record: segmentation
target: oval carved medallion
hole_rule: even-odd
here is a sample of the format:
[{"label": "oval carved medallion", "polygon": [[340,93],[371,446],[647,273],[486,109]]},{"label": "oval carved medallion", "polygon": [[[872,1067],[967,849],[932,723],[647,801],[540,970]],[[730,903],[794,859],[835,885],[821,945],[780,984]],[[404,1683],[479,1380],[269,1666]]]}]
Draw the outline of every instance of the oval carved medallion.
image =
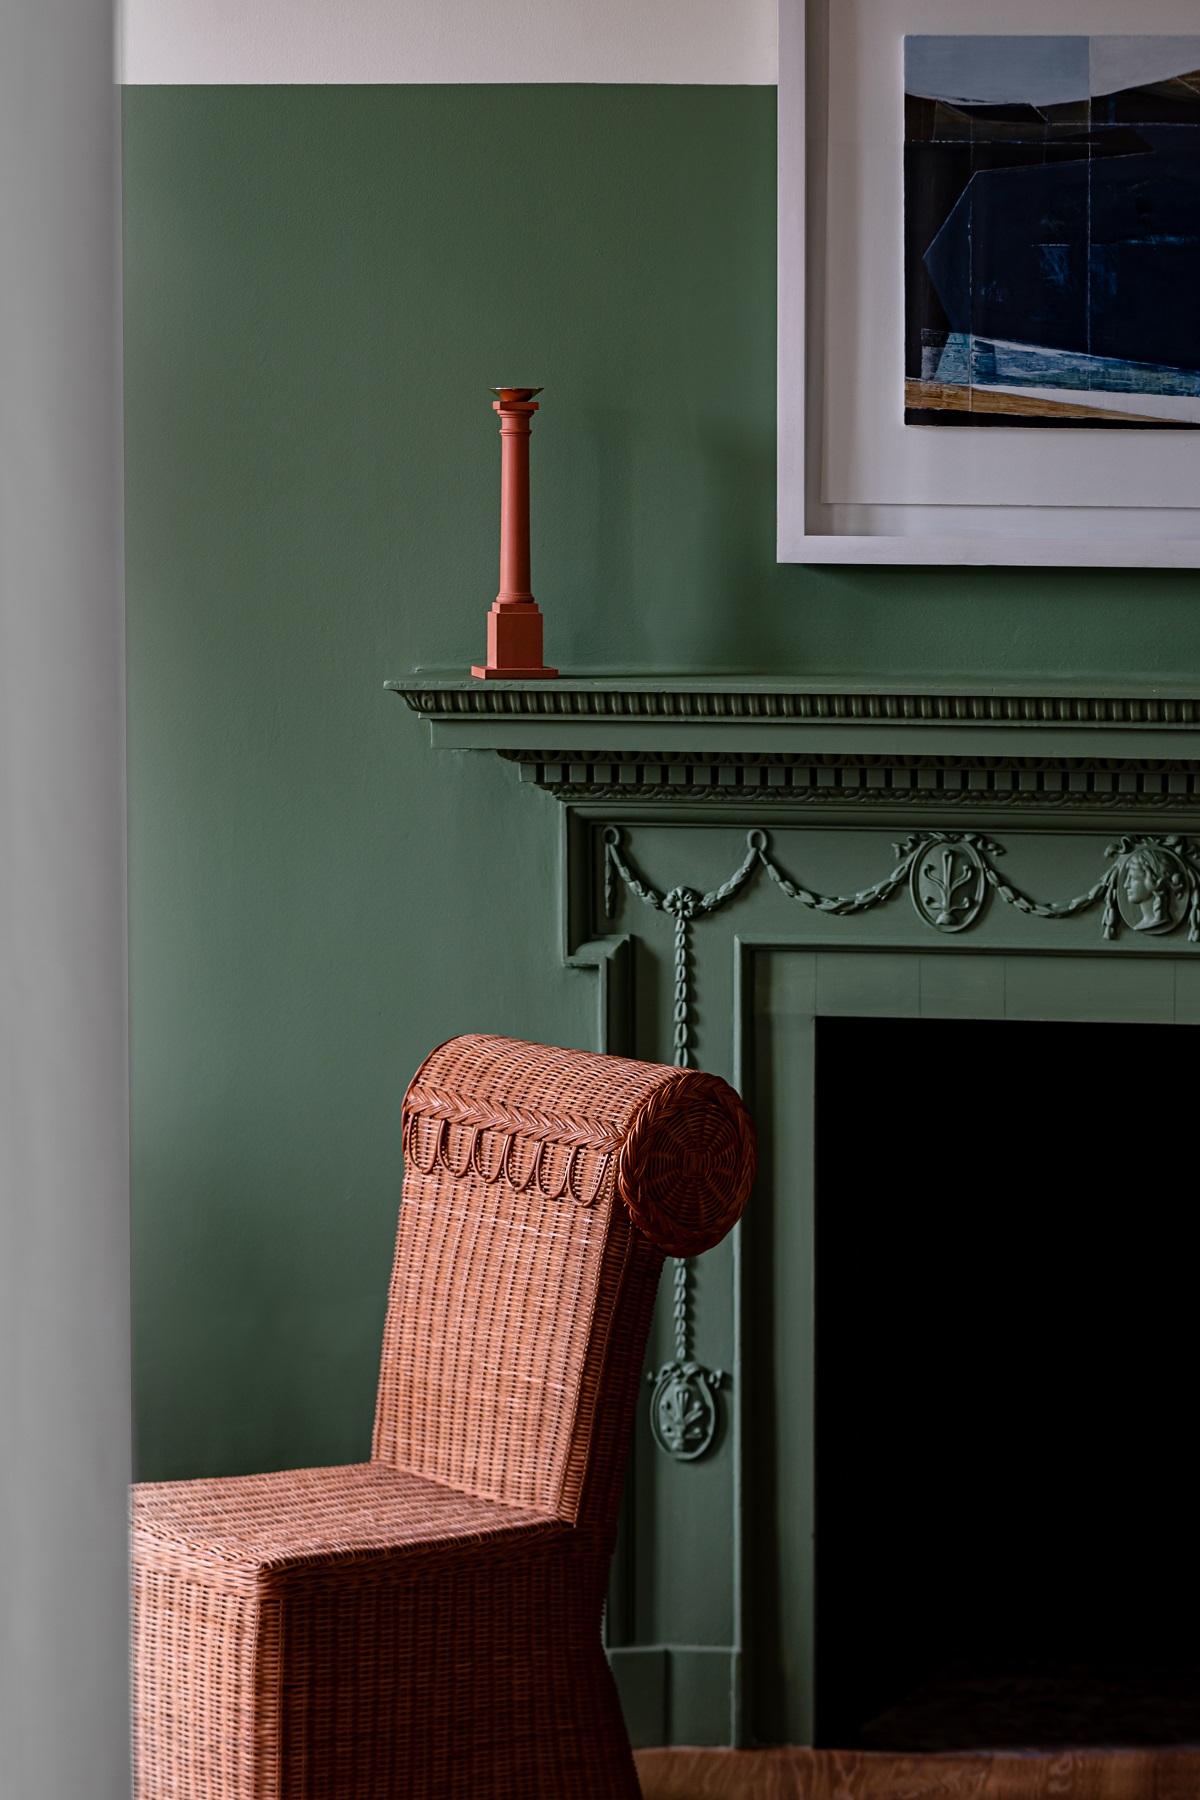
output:
[{"label": "oval carved medallion", "polygon": [[657,1378],[651,1399],[650,1420],[652,1434],[659,1448],[676,1460],[693,1460],[703,1455],[711,1446],[717,1429],[717,1410],[713,1391],[720,1380],[720,1372],[710,1372],[694,1362],[664,1364]]},{"label": "oval carved medallion", "polygon": [[982,859],[971,844],[960,841],[933,844],[913,861],[910,882],[912,898],[917,912],[933,928],[943,932],[957,932],[967,928],[977,919],[986,901],[987,887]]}]

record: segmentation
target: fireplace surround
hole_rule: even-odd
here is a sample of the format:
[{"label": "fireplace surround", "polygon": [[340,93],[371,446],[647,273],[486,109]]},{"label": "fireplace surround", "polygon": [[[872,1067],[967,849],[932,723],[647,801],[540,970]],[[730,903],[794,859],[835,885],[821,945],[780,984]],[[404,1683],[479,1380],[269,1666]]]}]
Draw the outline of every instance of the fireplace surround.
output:
[{"label": "fireplace surround", "polygon": [[[819,1021],[836,1018],[1200,1025],[1200,693],[1159,686],[1071,692],[1036,685],[864,686],[758,678],[625,678],[479,684],[430,673],[388,684],[429,726],[434,750],[488,751],[507,759],[560,834],[561,958],[597,988],[594,1046],[659,1059],[684,1058],[734,1081],[758,1120],[764,1159],[757,1192],[733,1242],[664,1282],[608,1610],[608,1645],[637,1743],[813,1742],[817,1726],[814,1112]],[[864,1136],[873,1132],[879,1090],[903,1082],[911,1093],[913,1136],[890,1181],[895,1206],[912,1205],[920,1170],[938,1179],[942,1087],[935,1068],[870,1062],[855,1077],[855,1115]],[[977,1097],[980,1157],[993,1157],[1036,1098],[1019,1065]],[[1096,1073],[1097,1111],[1121,1107],[1120,1068]]]}]

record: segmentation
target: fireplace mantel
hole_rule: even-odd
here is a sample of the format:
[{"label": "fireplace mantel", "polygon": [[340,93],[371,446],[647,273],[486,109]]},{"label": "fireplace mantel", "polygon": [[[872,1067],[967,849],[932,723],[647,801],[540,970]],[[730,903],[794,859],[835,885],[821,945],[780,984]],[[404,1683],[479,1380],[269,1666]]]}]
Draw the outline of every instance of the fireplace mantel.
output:
[{"label": "fireplace mantel", "polygon": [[451,674],[423,673],[385,684],[428,724],[435,748],[494,752],[520,765],[522,777],[574,802],[654,799],[711,806],[846,805],[857,810],[916,806],[1140,811],[1200,805],[1200,684],[1098,684],[1074,693],[1065,684],[956,682],[889,684],[756,676],[598,676],[546,682],[481,682]]},{"label": "fireplace mantel", "polygon": [[448,672],[415,672],[411,677],[384,683],[434,728],[435,739],[464,748],[503,748],[532,733],[544,744],[566,729],[573,744],[594,741],[594,748],[618,749],[632,727],[643,741],[650,726],[657,742],[714,745],[733,728],[752,729],[756,746],[781,750],[810,747],[812,733],[838,727],[877,727],[889,733],[938,730],[1067,732],[1071,734],[1140,731],[1190,734],[1200,746],[1200,685],[1125,683],[1096,685],[1077,693],[1062,683],[967,682],[853,683],[845,680],[754,675],[601,675],[545,681],[483,682]]},{"label": "fireplace mantel", "polygon": [[[596,983],[595,1047],[654,1060],[687,1059],[734,1081],[759,1122],[764,1171],[744,1228],[694,1269],[679,1265],[655,1323],[655,1384],[642,1411],[608,1613],[610,1652],[635,1738],[643,1742],[811,1741],[814,1690],[813,1431],[814,1107],[817,1021],[831,1016],[1200,1024],[1200,684],[876,683],[753,676],[611,676],[508,683],[425,671],[387,684],[429,728],[433,748],[496,754],[561,804],[542,813],[560,829],[561,944],[546,944],[546,975],[558,961]],[[912,1083],[915,1137],[897,1148],[898,1195],[937,1154],[938,1071],[863,1069],[862,1111],[869,1130],[873,1081]],[[673,1387],[706,1423],[695,1448],[673,1449],[653,1423],[660,1392]],[[1009,1092],[980,1094],[980,1154],[994,1154],[1024,1074],[1014,1066]],[[1119,1101],[1119,1056],[1103,1072]]]}]

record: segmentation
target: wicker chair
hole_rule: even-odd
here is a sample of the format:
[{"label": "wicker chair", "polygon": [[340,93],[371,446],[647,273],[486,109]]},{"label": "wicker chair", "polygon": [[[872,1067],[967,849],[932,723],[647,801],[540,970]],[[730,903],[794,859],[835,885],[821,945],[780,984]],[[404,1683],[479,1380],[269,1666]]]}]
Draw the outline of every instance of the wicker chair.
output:
[{"label": "wicker chair", "polygon": [[463,1037],[433,1052],[414,1079],[404,1102],[405,1178],[385,1331],[371,1462],[353,1466],[139,1485],[135,1490],[135,1716],[138,1800],[624,1800],[640,1790],[601,1638],[601,1611],[651,1311],[664,1254],[694,1255],[718,1241],[739,1217],[754,1176],[754,1131],[737,1094],[714,1076],[488,1037]]}]

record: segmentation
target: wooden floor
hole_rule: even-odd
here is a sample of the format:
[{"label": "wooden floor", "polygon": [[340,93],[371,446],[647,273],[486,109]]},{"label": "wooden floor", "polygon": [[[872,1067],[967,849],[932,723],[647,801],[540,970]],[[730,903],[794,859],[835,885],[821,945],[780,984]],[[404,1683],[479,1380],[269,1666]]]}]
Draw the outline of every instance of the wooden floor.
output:
[{"label": "wooden floor", "polygon": [[1068,1751],[1039,1754],[897,1755],[791,1749],[753,1751],[658,1749],[635,1753],[645,1800],[1200,1800],[1200,1751]]}]

